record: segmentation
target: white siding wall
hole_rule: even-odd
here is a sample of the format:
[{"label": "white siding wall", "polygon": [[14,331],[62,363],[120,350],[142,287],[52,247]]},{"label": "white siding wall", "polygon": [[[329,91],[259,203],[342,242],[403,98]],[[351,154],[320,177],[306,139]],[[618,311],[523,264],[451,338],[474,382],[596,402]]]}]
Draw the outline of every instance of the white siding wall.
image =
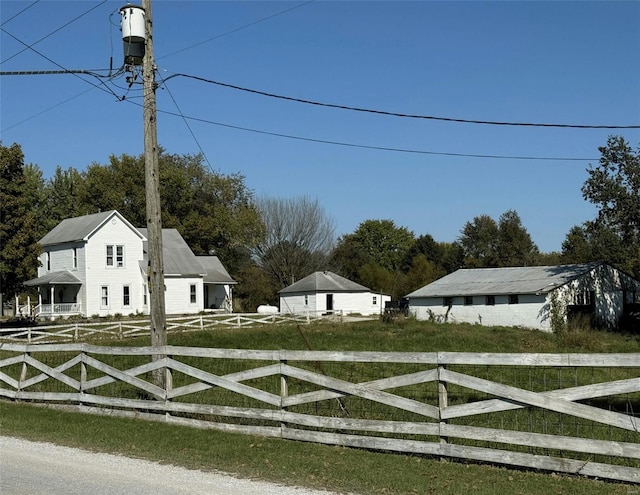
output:
[{"label": "white siding wall", "polygon": [[[87,272],[86,316],[98,315],[103,316],[118,313],[125,315],[144,310],[142,297],[143,293],[142,286],[144,282],[140,272],[139,261],[143,259],[143,245],[140,236],[115,216],[108,222],[89,239],[85,249]],[[114,260],[114,266],[106,266],[106,245],[124,245],[124,267],[117,267]],[[130,306],[123,306],[123,286],[129,286]],[[101,299],[101,292],[103,286],[108,288],[109,302],[107,307],[103,305]]]},{"label": "white siding wall", "polygon": [[[320,292],[306,294],[308,299],[308,305],[304,305],[305,294],[288,294],[280,298],[280,311],[286,313],[324,312],[327,311],[327,295],[332,293],[333,299],[333,311],[341,311],[346,314],[353,313],[358,313],[364,315],[374,315],[379,314],[383,311],[385,302],[390,300],[390,296],[371,293],[369,292],[355,292],[351,293],[343,292]],[[372,304],[375,296],[376,304]]]},{"label": "white siding wall", "polygon": [[492,326],[518,326],[550,331],[550,323],[545,311],[546,299],[544,295],[519,295],[518,304],[509,304],[509,297],[505,296],[495,296],[495,305],[485,305],[486,296],[473,296],[473,305],[465,305],[463,296],[453,298],[451,309],[443,305],[443,298],[411,298],[410,303],[410,312],[420,320],[428,320],[431,314],[440,318],[447,317],[447,321],[453,322],[478,324]]},{"label": "white siding wall", "polygon": [[[165,277],[165,285],[166,289],[165,296],[165,300],[166,314],[196,314],[203,310],[204,306],[204,287],[202,278],[191,278]],[[190,303],[190,291],[192,283],[196,288],[196,303]]]}]

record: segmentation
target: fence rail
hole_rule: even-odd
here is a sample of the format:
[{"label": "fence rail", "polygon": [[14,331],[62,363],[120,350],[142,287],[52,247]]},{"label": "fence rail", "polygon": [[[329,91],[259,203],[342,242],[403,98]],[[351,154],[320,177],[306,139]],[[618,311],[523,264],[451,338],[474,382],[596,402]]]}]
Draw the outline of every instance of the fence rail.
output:
[{"label": "fence rail", "polygon": [[[86,320],[48,325],[41,325],[0,329],[0,342],[31,343],[54,343],[79,342],[99,338],[120,340],[133,337],[148,336],[150,332],[150,324],[148,317],[143,320],[109,320],[98,322],[93,322]],[[261,325],[273,325],[287,323],[300,323],[304,324],[319,320],[342,321],[342,312],[335,312],[329,315],[315,312],[300,314],[286,314],[282,313],[270,314],[247,313],[221,314],[217,313],[192,315],[186,316],[166,318],[167,332],[172,333],[180,333],[225,327],[230,328],[246,328]]]},{"label": "fence rail", "polygon": [[[640,354],[483,354],[439,352],[405,353],[214,349],[169,346],[124,348],[79,344],[5,344],[0,347],[0,398],[40,402],[94,413],[138,417],[179,424],[295,440],[495,463],[640,483]],[[158,373],[165,377],[163,387],[153,381]]]}]

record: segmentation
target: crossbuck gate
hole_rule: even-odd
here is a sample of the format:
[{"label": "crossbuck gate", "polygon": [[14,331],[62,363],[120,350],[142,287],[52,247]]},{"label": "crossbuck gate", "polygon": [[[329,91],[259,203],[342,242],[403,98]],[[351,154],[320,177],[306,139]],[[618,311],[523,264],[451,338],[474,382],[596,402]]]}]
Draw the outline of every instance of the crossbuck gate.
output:
[{"label": "crossbuck gate", "polygon": [[437,352],[409,353],[213,349],[167,346],[161,348],[96,346],[87,344],[8,344],[0,346],[0,397],[9,400],[31,401],[93,413],[129,416],[200,427],[320,443],[494,463],[640,483],[640,354],[514,354]]}]

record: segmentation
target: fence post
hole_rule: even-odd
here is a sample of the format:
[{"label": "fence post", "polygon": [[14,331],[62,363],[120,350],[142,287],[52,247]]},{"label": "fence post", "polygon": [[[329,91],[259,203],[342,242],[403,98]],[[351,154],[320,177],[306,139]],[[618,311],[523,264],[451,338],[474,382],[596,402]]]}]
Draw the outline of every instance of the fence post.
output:
[{"label": "fence post", "polygon": [[442,420],[442,414],[444,410],[448,404],[448,398],[447,383],[441,379],[441,374],[446,368],[446,364],[438,364],[438,405],[439,409],[440,429],[440,433],[439,438],[441,444],[448,444],[448,437],[443,435],[442,434],[442,426],[447,424],[447,420]]},{"label": "fence post", "polygon": [[204,316],[202,315],[200,315],[200,330],[202,331],[204,328]]},{"label": "fence post", "polygon": [[[21,390],[22,382],[26,380],[27,378],[27,369],[28,371],[27,363],[23,360],[22,367],[17,391],[20,392]],[[30,355],[30,353],[26,352],[25,353],[25,357],[31,356]]]},{"label": "fence post", "polygon": [[[172,371],[168,366],[164,368],[165,374],[165,407],[171,400],[169,395],[173,388],[172,377]],[[167,410],[165,410],[165,418],[168,420],[172,414]],[[165,356],[166,359],[172,358],[172,356]]]},{"label": "fence post", "polygon": [[[288,386],[287,377],[282,370],[282,366],[287,364],[286,355],[286,351],[280,350],[280,381],[281,385],[280,390],[281,401],[280,406],[280,410],[283,417],[286,410],[287,412],[287,407],[283,406],[283,401],[288,395]],[[284,435],[284,431],[288,425],[285,421],[281,421],[280,425],[281,427],[281,439]]]},{"label": "fence post", "polygon": [[75,323],[74,326],[74,342],[77,342],[79,339],[79,330],[78,323]]}]

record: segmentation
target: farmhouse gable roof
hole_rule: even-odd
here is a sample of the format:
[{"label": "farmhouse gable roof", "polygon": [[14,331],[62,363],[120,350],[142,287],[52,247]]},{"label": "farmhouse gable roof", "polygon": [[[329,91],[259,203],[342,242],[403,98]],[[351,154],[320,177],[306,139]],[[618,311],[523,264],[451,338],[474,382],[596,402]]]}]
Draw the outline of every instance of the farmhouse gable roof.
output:
[{"label": "farmhouse gable roof", "polygon": [[135,229],[120,213],[114,210],[96,213],[78,217],[64,219],[42,238],[39,242],[42,246],[46,246],[71,242],[87,241],[92,235],[115,216],[117,217],[130,228],[140,236],[139,229]]},{"label": "farmhouse gable roof", "polygon": [[[162,229],[162,240],[164,268],[164,274],[168,276],[203,276],[207,273],[191,249],[181,235],[176,229]],[[148,258],[148,243],[144,242],[143,246],[144,254],[144,261],[141,263],[146,270],[146,262]],[[147,228],[138,228],[137,230],[147,239]]]}]

